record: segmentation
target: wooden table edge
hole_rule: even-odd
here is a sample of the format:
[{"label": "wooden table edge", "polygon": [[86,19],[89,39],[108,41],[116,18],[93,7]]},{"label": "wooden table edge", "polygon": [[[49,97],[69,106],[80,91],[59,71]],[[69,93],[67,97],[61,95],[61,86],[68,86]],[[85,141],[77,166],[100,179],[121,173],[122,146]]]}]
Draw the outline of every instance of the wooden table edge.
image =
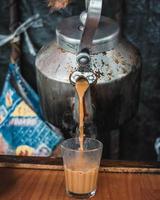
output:
[{"label": "wooden table edge", "polygon": [[[0,155],[0,167],[3,168],[17,168],[34,169],[53,170],[58,170],[62,171],[63,169],[63,165],[62,160],[61,158],[49,157],[31,157],[11,156],[6,156]],[[120,161],[102,160],[101,163],[100,172],[119,173],[151,173],[160,174],[160,162],[146,162]]]}]

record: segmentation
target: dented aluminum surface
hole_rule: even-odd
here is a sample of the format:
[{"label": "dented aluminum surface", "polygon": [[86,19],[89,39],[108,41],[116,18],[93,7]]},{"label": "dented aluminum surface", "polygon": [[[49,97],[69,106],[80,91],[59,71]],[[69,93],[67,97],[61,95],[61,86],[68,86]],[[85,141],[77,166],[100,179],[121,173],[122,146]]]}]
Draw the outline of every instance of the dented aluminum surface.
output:
[{"label": "dented aluminum surface", "polygon": [[[106,52],[91,55],[91,67],[94,73],[97,77],[97,82],[90,87],[90,95],[87,95],[85,101],[86,116],[85,120],[86,124],[85,127],[90,127],[85,131],[87,135],[91,133],[96,135],[95,129],[99,138],[104,137],[108,130],[114,129],[120,126],[133,117],[137,111],[139,99],[139,95],[141,71],[141,62],[140,57],[135,47],[126,41],[122,40],[114,49]],[[70,82],[70,75],[79,68],[76,61],[76,54],[65,51],[57,46],[56,42],[53,42],[42,48],[38,55],[36,62],[38,90],[41,97],[42,106],[46,119],[63,130],[64,133],[72,135],[76,134],[76,130],[78,119],[74,113],[77,113],[77,103],[75,88]]]},{"label": "dented aluminum surface", "polygon": [[[140,65],[140,61],[139,56],[136,51],[129,43],[125,42],[121,42],[116,48],[110,51],[105,52],[93,55],[91,55],[91,67],[93,71],[97,77],[97,83],[104,83],[118,80],[126,76],[133,70]],[[69,77],[71,73],[77,70],[78,66],[76,60],[76,55],[65,51],[58,47],[55,42],[51,42],[48,46],[43,48],[39,53],[36,61],[36,65],[39,71],[45,76],[51,79],[66,83],[70,83]]]},{"label": "dented aluminum surface", "polygon": [[[135,49],[128,43],[123,41],[114,49],[109,51],[97,54],[91,55],[91,67],[94,73],[97,77],[97,83],[104,83],[114,81],[122,78],[129,74],[133,70],[138,67],[140,67],[140,61],[139,56]],[[65,51],[57,46],[57,44],[53,42],[46,47],[42,48],[38,55],[36,62],[36,65],[39,71],[45,76],[51,79],[66,83],[70,83],[69,77],[71,73],[77,70],[78,66],[76,60],[76,55],[70,52]]]},{"label": "dented aluminum surface", "polygon": [[[75,89],[70,80],[71,74],[76,76],[80,72],[84,73],[89,72],[94,73],[93,77],[89,76],[92,74],[84,74],[92,81],[96,76],[95,84],[91,84],[89,89],[85,97],[85,135],[90,136],[97,135],[100,140],[108,135],[108,131],[117,128],[133,117],[137,111],[139,99],[139,95],[141,71],[141,61],[138,52],[134,46],[120,37],[117,23],[104,17],[102,18],[94,38],[92,46],[89,50],[90,57],[88,65],[85,65],[82,71],[77,61],[77,53],[75,43],[80,44],[80,31],[76,30],[78,26],[72,26],[77,23],[76,17],[71,18],[67,19],[68,26],[66,30],[66,24],[61,23],[61,25],[57,32],[57,41],[54,41],[42,48],[37,57],[36,61],[37,79],[37,83],[44,113],[47,120],[62,129],[65,134],[75,135],[78,122],[78,101]],[[110,20],[110,26],[106,25]],[[83,73],[78,76],[84,75]]]}]

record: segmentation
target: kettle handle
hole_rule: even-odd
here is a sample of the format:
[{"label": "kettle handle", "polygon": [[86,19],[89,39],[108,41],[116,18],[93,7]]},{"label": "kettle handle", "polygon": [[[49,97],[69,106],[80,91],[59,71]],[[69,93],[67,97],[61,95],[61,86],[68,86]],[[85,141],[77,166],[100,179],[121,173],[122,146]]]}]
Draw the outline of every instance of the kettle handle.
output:
[{"label": "kettle handle", "polygon": [[96,82],[97,78],[90,68],[90,60],[91,62],[90,53],[90,49],[92,45],[93,38],[95,34],[97,27],[98,27],[101,15],[102,7],[102,1],[104,0],[86,0],[86,7],[88,7],[88,10],[86,19],[84,24],[85,24],[81,39],[79,49],[79,51],[76,58],[79,66],[78,70],[74,72],[70,75],[70,82],[74,85],[79,78],[82,77],[88,80],[89,84],[92,84]]},{"label": "kettle handle", "polygon": [[86,48],[89,51],[92,45],[93,38],[95,34],[97,28],[101,17],[102,5],[103,0],[85,0],[87,12],[87,18],[86,20],[84,29],[82,35],[79,48],[79,53],[84,51]]}]

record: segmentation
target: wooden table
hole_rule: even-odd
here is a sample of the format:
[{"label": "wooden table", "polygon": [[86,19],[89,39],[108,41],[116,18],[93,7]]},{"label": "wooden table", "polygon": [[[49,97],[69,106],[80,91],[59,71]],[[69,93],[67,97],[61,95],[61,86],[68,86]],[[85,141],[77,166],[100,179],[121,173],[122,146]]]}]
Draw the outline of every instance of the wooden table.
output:
[{"label": "wooden table", "polygon": [[[0,200],[67,200],[72,199],[67,197],[65,193],[64,176],[63,171],[49,170],[16,169],[12,169],[0,168]],[[101,172],[99,175],[98,188],[97,193],[93,200],[160,200],[160,175],[150,174],[140,174],[118,173],[110,173]]]},{"label": "wooden table", "polygon": [[[3,161],[2,157],[0,157],[0,200],[71,200],[71,198],[67,197],[65,193],[64,173],[62,168],[61,161],[55,162],[60,164],[54,165],[52,159],[44,160],[40,161],[42,159],[38,158],[19,158],[19,159],[12,157],[7,157],[4,159],[8,162]],[[155,169],[153,164],[144,164],[143,162],[143,167],[137,168],[135,163],[112,162],[106,161],[107,162],[102,162],[102,166],[99,174],[98,185],[98,189],[95,197],[91,198],[94,200],[160,200],[160,178],[159,167],[158,163]],[[36,162],[39,161],[39,166],[32,161]]]}]

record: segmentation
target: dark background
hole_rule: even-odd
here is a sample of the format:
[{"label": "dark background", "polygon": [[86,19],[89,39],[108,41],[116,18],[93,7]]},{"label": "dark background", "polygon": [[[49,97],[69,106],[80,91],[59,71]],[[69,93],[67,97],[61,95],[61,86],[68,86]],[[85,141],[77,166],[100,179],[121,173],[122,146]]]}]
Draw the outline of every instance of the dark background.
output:
[{"label": "dark background", "polygon": [[[109,16],[118,20],[121,25],[123,35],[135,45],[140,50],[143,61],[142,77],[139,110],[135,118],[123,127],[121,127],[121,135],[123,136],[120,140],[120,153],[119,158],[124,160],[153,161],[157,161],[157,156],[154,147],[154,143],[157,137],[160,137],[160,0],[104,0],[103,11],[103,15]],[[29,29],[28,32],[31,39],[37,51],[45,44],[55,38],[55,31],[56,25],[61,18],[78,14],[84,9],[84,1],[74,0],[72,2],[68,7],[63,10],[52,12],[50,10],[47,6],[47,1],[43,0],[19,0],[20,12],[20,18],[21,22],[25,21],[28,17],[39,12],[43,20],[43,28]],[[34,89],[36,89],[34,62],[35,62],[35,58],[29,54],[28,49],[22,34],[22,46],[21,69],[24,76]],[[0,47],[0,91],[2,89],[9,62],[10,54],[10,44]],[[9,34],[9,0],[0,0],[0,34]]]}]

